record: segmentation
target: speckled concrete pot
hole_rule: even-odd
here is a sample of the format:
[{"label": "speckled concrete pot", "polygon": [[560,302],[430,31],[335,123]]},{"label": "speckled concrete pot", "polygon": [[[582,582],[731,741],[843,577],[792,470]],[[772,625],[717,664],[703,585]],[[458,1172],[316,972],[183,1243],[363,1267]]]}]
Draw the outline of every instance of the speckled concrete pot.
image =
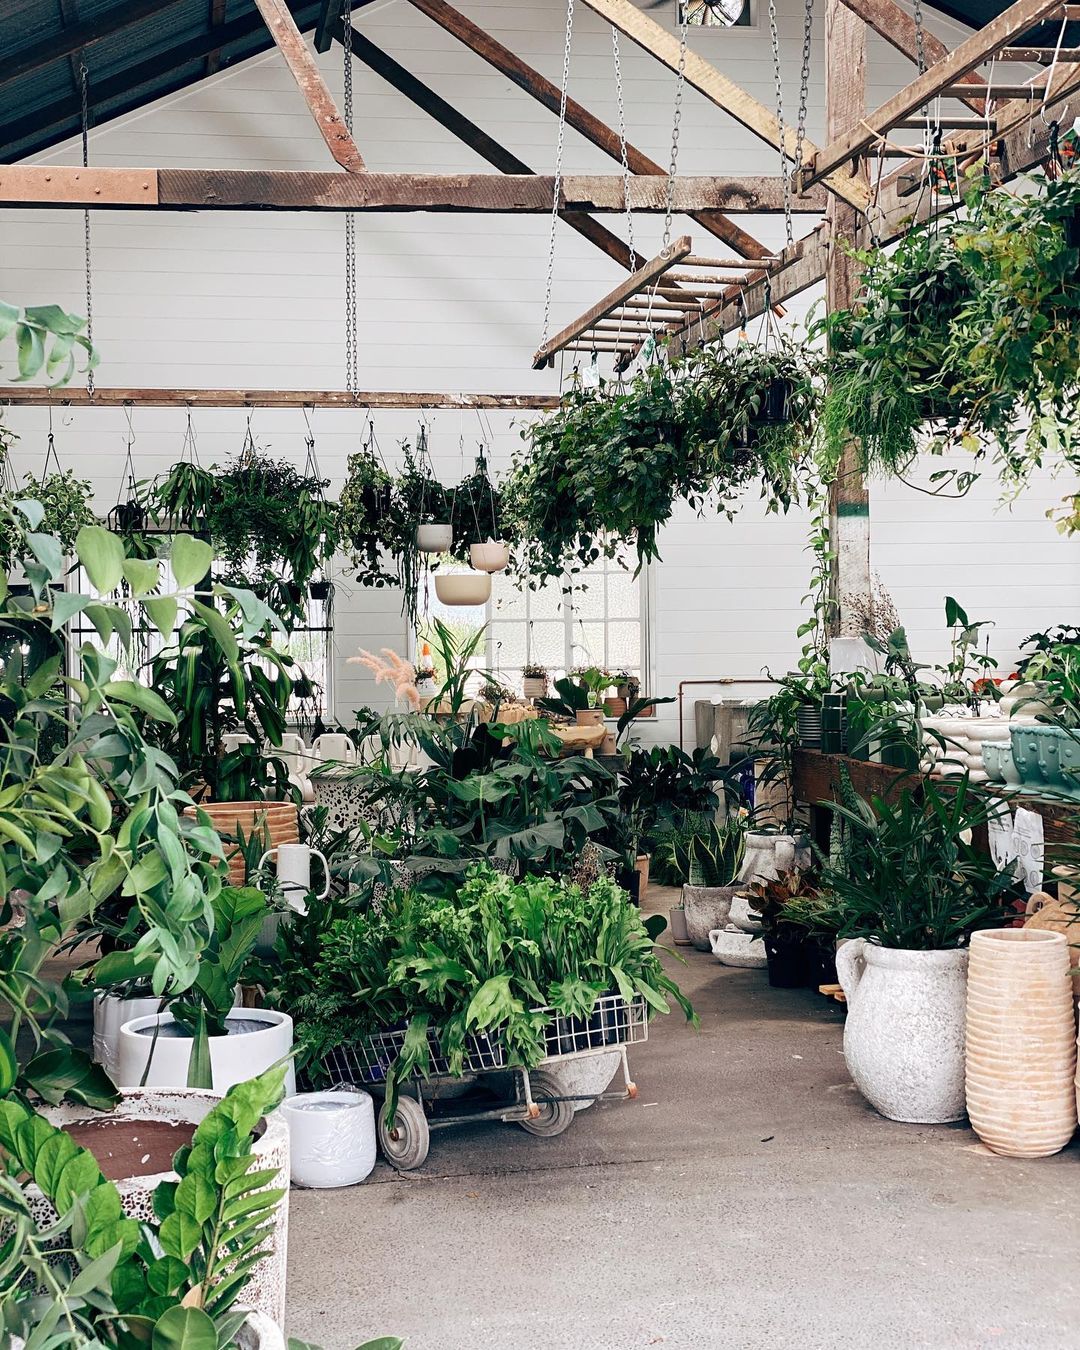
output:
[{"label": "speckled concrete pot", "polygon": [[1076,1040],[1068,942],[1065,933],[1029,927],[978,931],[972,937],[967,1012],[967,1105],[972,1127],[985,1145],[997,1153],[1017,1157],[1043,1157],[1059,1152],[1070,1140],[1077,1124],[1077,1105],[1073,1082],[1076,1063]]},{"label": "speckled concrete pot", "polygon": [[942,1123],[961,1119],[965,1113],[964,1074],[964,1017],[968,953],[966,949],[931,951],[882,948],[859,938],[842,945],[837,952],[837,974],[849,1006],[844,1039],[845,1062],[856,1085],[874,1108],[890,1119],[914,1123]]},{"label": "speckled concrete pot", "polygon": [[685,913],[687,935],[690,941],[699,951],[710,951],[709,935],[711,930],[723,928],[728,922],[736,887],[701,887],[684,885],[682,892],[682,901]]},{"label": "speckled concrete pot", "polygon": [[544,1071],[553,1077],[567,1096],[583,1096],[593,1099],[574,1101],[573,1106],[575,1111],[581,1111],[592,1105],[597,1097],[606,1091],[620,1068],[621,1054],[617,1049],[603,1054],[587,1055],[546,1065]]}]

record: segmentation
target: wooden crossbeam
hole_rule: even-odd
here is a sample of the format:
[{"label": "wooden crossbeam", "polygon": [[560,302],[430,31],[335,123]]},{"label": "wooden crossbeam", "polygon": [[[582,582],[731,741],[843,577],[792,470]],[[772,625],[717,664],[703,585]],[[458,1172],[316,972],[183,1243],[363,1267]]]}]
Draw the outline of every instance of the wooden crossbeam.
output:
[{"label": "wooden crossbeam", "polygon": [[[561,89],[467,17],[444,0],[408,0],[411,4],[555,115],[560,113]],[[565,109],[566,123],[615,160],[622,162],[622,142],[614,130],[571,97],[567,97]],[[701,226],[748,258],[764,256],[769,250],[751,235],[719,212],[694,212],[691,217]],[[626,149],[627,162],[632,174],[662,175],[664,168],[635,146],[627,142]]]},{"label": "wooden crossbeam", "polygon": [[365,164],[349,130],[339,112],[319,69],[284,0],[254,0],[304,99],[333,158],[350,173],[364,173]]},{"label": "wooden crossbeam", "polygon": [[1063,63],[1075,63],[1080,61],[1080,48],[1072,47],[1064,47],[1060,48],[1011,46],[1004,49],[998,58],[1003,61],[1026,63],[1036,63],[1048,65],[1056,61]]},{"label": "wooden crossbeam", "polygon": [[[534,174],[530,166],[489,135],[357,30],[350,27],[348,37],[354,55],[390,85],[468,147],[503,173],[525,175]],[[560,217],[568,226],[586,238],[626,270],[631,271],[644,264],[646,259],[600,222],[585,214],[564,212]],[[336,37],[341,40],[342,32],[339,23]]]},{"label": "wooden crossbeam", "polygon": [[[210,9],[210,29],[213,34],[221,28],[225,21],[227,0],[211,0]],[[207,52],[205,64],[205,76],[209,77],[217,72],[220,62],[220,45]]]},{"label": "wooden crossbeam", "polygon": [[[622,282],[583,314],[538,348],[533,358],[533,369],[540,369],[550,363],[557,352],[590,329],[594,323],[607,317],[652,285],[667,271],[688,255],[693,248],[689,236],[682,236],[645,265]],[[656,301],[657,306],[667,307],[671,305]]]},{"label": "wooden crossbeam", "polygon": [[[844,4],[876,33],[896,49],[913,61],[919,61],[919,42],[915,23],[912,17],[893,0],[843,0]],[[960,96],[974,112],[984,113],[984,99],[978,96],[979,87],[986,85],[981,76],[972,70],[957,81],[964,89]],[[923,28],[922,37],[925,57],[931,64],[943,60],[949,49],[933,34]],[[970,84],[973,93],[966,91]]]},{"label": "wooden crossbeam", "polygon": [[[674,72],[683,64],[685,82],[777,150],[780,146],[780,130],[776,114],[691,50],[685,51],[685,62],[680,62],[680,43],[673,33],[663,27],[630,0],[583,0],[586,4],[634,42]],[[821,178],[829,189],[862,211],[870,204],[868,190],[850,172],[839,166]],[[795,157],[797,134],[794,127],[785,127],[784,148],[791,160]],[[804,154],[809,160],[818,151],[813,142],[804,138]]]},{"label": "wooden crossbeam", "polygon": [[450,409],[551,409],[559,405],[558,395],[534,393],[446,393],[370,391],[353,394],[346,391],[203,389],[175,388],[96,388],[91,395],[84,389],[0,385],[0,406],[101,407],[144,406],[148,407],[265,408]]},{"label": "wooden crossbeam", "polygon": [[1012,38],[1025,32],[1040,21],[1061,8],[1061,0],[1017,0],[1009,8],[966,40],[899,92],[821,150],[807,153],[807,166],[803,178],[804,185],[825,180],[874,143],[882,133],[901,119],[914,113],[938,94],[945,86],[951,85],[1006,46]]},{"label": "wooden crossbeam", "polygon": [[[79,209],[98,207],[172,210],[411,211],[548,214],[553,206],[554,178],[540,175],[446,174],[395,174],[223,169],[83,168],[20,164],[0,166],[0,206],[29,205]],[[772,180],[736,178],[688,177],[679,181],[675,208],[762,210],[746,203],[772,200]],[[624,209],[624,179],[618,175],[564,175],[558,204],[560,212],[621,214]],[[667,208],[668,178],[632,176],[628,185],[633,211],[661,215]]]},{"label": "wooden crossbeam", "polygon": [[117,0],[113,7],[106,12],[66,27],[59,35],[48,38],[23,51],[5,55],[0,64],[0,87],[35,72],[53,62],[85,49],[177,4],[179,0]]}]

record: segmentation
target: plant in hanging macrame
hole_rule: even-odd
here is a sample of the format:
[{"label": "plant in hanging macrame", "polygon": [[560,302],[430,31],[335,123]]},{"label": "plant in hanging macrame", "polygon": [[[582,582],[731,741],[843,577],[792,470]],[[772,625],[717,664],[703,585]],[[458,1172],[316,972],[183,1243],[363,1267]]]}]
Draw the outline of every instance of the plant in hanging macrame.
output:
[{"label": "plant in hanging macrame", "polygon": [[[11,493],[10,501],[38,501],[44,508],[44,514],[35,531],[59,538],[66,556],[73,552],[76,538],[83,526],[98,523],[90,504],[94,493],[91,482],[77,478],[72,470],[61,470],[58,465],[54,471],[45,470],[39,477],[29,472],[24,477],[24,485]],[[10,571],[13,565],[27,556],[22,546],[25,541],[25,533],[16,530],[5,531],[0,527],[0,570]],[[0,443],[0,480],[6,472],[6,447]],[[55,463],[55,451],[50,457]]]},{"label": "plant in hanging macrame", "polygon": [[393,478],[376,456],[373,438],[369,438],[360,450],[349,456],[347,478],[340,495],[338,506],[338,527],[358,582],[365,586],[379,588],[397,584],[397,570],[388,571],[386,553],[395,554],[388,528],[392,510],[394,486]]},{"label": "plant in hanging macrame", "polygon": [[503,515],[500,492],[491,477],[485,451],[482,445],[477,456],[473,473],[461,481],[451,493],[451,523],[453,530],[452,557],[465,563],[469,560],[471,545],[504,539]]},{"label": "plant in hanging macrame", "polygon": [[418,531],[421,526],[450,525],[450,503],[448,491],[436,478],[427,450],[425,433],[422,428],[415,449],[407,443],[402,444],[402,467],[396,478],[387,525],[387,549],[397,559],[398,581],[403,593],[403,612],[415,628],[418,612],[418,595],[423,562],[418,546]]}]

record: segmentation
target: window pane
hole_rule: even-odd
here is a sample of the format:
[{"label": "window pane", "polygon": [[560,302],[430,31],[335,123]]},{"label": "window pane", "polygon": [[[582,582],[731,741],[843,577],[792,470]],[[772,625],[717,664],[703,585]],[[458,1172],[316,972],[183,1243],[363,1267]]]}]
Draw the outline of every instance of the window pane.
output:
[{"label": "window pane", "polygon": [[493,576],[491,611],[492,617],[498,619],[526,619],[526,599],[524,593],[514,586],[507,573],[500,573]]},{"label": "window pane", "polygon": [[533,619],[554,619],[561,618],[563,611],[563,599],[561,587],[557,581],[549,581],[543,588],[530,595],[530,614]]},{"label": "window pane", "polygon": [[605,661],[604,623],[600,622],[580,623],[574,624],[572,666],[603,666]]},{"label": "window pane", "polygon": [[607,618],[612,619],[624,619],[637,618],[640,613],[640,605],[638,583],[630,574],[620,571],[609,573],[607,580]]},{"label": "window pane", "polygon": [[546,667],[551,671],[563,672],[565,660],[565,630],[562,621],[536,621],[531,625],[530,644],[530,660]]},{"label": "window pane", "polygon": [[585,620],[594,619],[602,619],[604,615],[604,579],[602,574],[588,573],[582,575],[581,581],[584,589],[579,589],[576,585],[573,597],[573,611],[577,617]]},{"label": "window pane", "polygon": [[523,666],[527,658],[526,651],[526,629],[524,624],[492,622],[491,629],[492,663],[496,669]]},{"label": "window pane", "polygon": [[635,621],[614,621],[607,625],[608,646],[606,663],[607,669],[626,670],[631,673],[639,673],[641,657],[640,646],[640,624]]}]

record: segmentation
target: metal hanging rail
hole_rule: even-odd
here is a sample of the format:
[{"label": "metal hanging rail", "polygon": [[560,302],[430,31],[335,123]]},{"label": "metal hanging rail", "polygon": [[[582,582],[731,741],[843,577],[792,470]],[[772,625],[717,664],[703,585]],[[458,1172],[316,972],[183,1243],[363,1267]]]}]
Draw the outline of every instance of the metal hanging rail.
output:
[{"label": "metal hanging rail", "polygon": [[0,406],[105,407],[145,406],[150,407],[273,408],[440,409],[552,409],[559,405],[559,395],[534,393],[431,393],[427,392],[272,390],[154,388],[97,388],[91,393],[86,390],[66,387],[0,387]]}]

